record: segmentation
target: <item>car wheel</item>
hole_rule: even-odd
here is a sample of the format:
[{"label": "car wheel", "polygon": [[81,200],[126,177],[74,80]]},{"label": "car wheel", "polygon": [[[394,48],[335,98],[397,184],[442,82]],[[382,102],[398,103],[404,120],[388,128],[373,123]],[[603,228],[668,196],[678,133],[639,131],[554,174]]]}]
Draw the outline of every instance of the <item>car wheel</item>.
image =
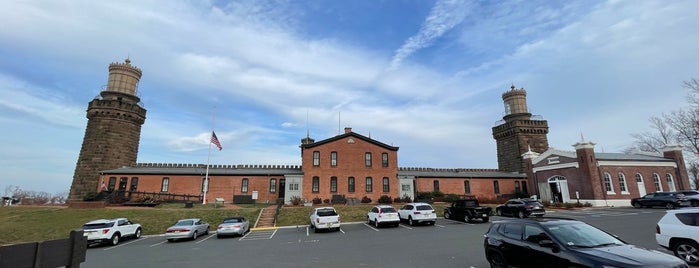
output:
[{"label": "car wheel", "polygon": [[412,218],[413,217],[409,216],[408,221],[409,225],[414,226],[415,224],[415,223]]},{"label": "car wheel", "polygon": [[216,235],[217,239],[219,239],[223,236],[221,235],[217,235],[219,234]]},{"label": "car wheel", "polygon": [[496,215],[498,216],[502,216],[502,212],[501,209],[496,209]]},{"label": "car wheel", "polygon": [[697,200],[691,200],[691,206],[695,207],[699,206],[699,201]]},{"label": "car wheel", "polygon": [[192,236],[192,238],[191,236],[192,240],[196,240],[198,236],[198,232],[196,231],[195,231]]},{"label": "car wheel", "polygon": [[372,224],[373,224],[370,218],[369,217],[368,215],[367,217],[367,224],[371,225]]},{"label": "car wheel", "polygon": [[119,243],[120,239],[120,235],[117,233],[116,233],[111,237],[110,242],[110,244],[113,245],[117,245]]},{"label": "car wheel", "polygon": [[142,233],[141,227],[140,229],[139,227],[136,231],[135,235],[133,236],[137,239],[139,239],[141,237]]},{"label": "car wheel", "polygon": [[375,219],[374,222],[375,227],[378,228],[379,228],[380,224],[378,221],[378,219]]},{"label": "car wheel", "polygon": [[504,268],[508,267],[507,262],[503,254],[498,251],[491,250],[487,258],[490,264],[491,268]]},{"label": "car wheel", "polygon": [[674,203],[668,203],[664,206],[668,209],[674,209],[675,207]]},{"label": "car wheel", "polygon": [[472,219],[471,218],[469,214],[466,214],[464,217],[464,221],[467,222],[471,222]]},{"label": "car wheel", "polygon": [[641,208],[642,206],[639,202],[635,202],[631,205],[636,208]]},{"label": "car wheel", "polygon": [[695,266],[699,264],[699,246],[697,243],[690,241],[680,241],[674,248],[674,254],[689,264]]},{"label": "car wheel", "polygon": [[208,227],[204,232],[204,235],[208,235],[209,233]]},{"label": "car wheel", "polygon": [[168,242],[172,242],[175,240],[173,239],[167,239]]},{"label": "car wheel", "polygon": [[450,219],[451,217],[450,213],[448,212],[444,212],[444,218],[446,219]]},{"label": "car wheel", "polygon": [[519,211],[517,215],[518,218],[524,218],[525,216],[524,212],[523,211]]},{"label": "car wheel", "polygon": [[482,219],[484,223],[487,223],[489,221],[489,217],[483,217]]},{"label": "car wheel", "polygon": [[314,233],[318,233],[320,231],[318,229],[314,227],[313,230],[314,228]]}]

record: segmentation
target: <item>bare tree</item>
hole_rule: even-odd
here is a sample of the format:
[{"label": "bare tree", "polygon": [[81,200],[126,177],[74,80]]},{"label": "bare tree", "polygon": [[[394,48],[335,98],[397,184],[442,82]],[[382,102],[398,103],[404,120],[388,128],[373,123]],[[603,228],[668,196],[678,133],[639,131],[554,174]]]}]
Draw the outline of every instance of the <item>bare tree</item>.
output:
[{"label": "bare tree", "polygon": [[691,183],[694,187],[696,190],[699,185],[699,162],[695,161],[693,161],[689,163],[688,172],[690,176]]},{"label": "bare tree", "polygon": [[638,149],[642,151],[649,152],[661,152],[662,147],[667,144],[675,142],[674,136],[676,136],[673,130],[665,122],[665,118],[655,117],[651,117],[649,120],[651,124],[650,127],[655,131],[635,134],[630,135],[635,139],[634,146]]},{"label": "bare tree", "polygon": [[691,105],[695,107],[699,106],[699,80],[695,78],[692,79],[688,81],[684,81],[683,86],[684,87],[690,90],[689,97],[688,95],[688,100]]}]

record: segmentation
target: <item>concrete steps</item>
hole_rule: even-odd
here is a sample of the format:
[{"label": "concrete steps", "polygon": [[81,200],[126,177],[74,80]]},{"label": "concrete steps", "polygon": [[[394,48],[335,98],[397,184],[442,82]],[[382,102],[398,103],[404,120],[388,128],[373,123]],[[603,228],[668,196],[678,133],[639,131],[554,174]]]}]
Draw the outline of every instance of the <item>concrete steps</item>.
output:
[{"label": "concrete steps", "polygon": [[261,213],[261,215],[255,227],[256,228],[274,227],[274,223],[276,210],[276,205],[272,205],[274,206],[269,206],[263,209]]}]

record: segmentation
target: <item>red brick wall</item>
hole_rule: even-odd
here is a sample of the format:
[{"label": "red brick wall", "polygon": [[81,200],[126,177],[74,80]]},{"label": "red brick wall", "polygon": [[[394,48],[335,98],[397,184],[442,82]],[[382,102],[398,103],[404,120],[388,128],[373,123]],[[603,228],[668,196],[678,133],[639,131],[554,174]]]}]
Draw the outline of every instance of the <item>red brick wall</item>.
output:
[{"label": "red brick wall", "polygon": [[[434,182],[435,180],[439,181],[439,191],[445,194],[473,195],[480,199],[494,199],[499,198],[503,195],[510,195],[514,194],[515,188],[515,181],[520,181],[520,189],[522,186],[522,182],[526,182],[526,178],[498,178],[496,179],[490,178],[418,178],[416,184],[416,192],[430,192],[434,191]],[[470,193],[465,193],[464,185],[464,181],[470,181]],[[499,187],[499,194],[494,193],[494,181],[498,181]],[[530,194],[533,190],[532,185],[527,182],[527,187]]]},{"label": "red brick wall", "polygon": [[[356,137],[350,136],[342,139],[303,149],[302,155],[303,171],[303,198],[310,200],[317,197],[323,199],[330,199],[333,194],[345,194],[347,198],[356,198],[360,200],[365,196],[369,197],[375,202],[383,195],[387,195],[393,198],[398,197],[399,188],[397,174],[398,170],[397,163],[397,151],[392,150],[366,141]],[[332,176],[336,176],[338,180],[337,193],[330,192],[330,180]],[[355,178],[355,193],[347,192],[348,186],[348,179],[351,176]],[[320,151],[320,166],[313,166],[313,151]],[[365,167],[365,152],[370,152],[372,156],[372,167]],[[337,152],[337,166],[332,167],[330,163],[330,156],[333,151]],[[312,185],[314,176],[319,177],[319,191],[314,193]],[[372,192],[366,192],[366,177],[372,177]],[[389,179],[389,192],[383,192],[383,186],[382,181],[385,176]],[[382,153],[388,153],[388,167],[382,167]],[[355,143],[347,143],[350,138]]]}]

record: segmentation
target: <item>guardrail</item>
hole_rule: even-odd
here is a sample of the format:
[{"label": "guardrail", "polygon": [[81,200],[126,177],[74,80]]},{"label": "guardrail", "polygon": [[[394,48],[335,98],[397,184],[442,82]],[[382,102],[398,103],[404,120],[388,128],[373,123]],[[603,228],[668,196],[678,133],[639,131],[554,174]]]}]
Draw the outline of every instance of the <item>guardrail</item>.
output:
[{"label": "guardrail", "polygon": [[68,239],[62,239],[28,243],[0,246],[0,267],[29,268],[59,267],[64,266],[67,268],[78,268],[80,264],[86,260],[87,239],[83,234],[83,230],[72,230]]}]

